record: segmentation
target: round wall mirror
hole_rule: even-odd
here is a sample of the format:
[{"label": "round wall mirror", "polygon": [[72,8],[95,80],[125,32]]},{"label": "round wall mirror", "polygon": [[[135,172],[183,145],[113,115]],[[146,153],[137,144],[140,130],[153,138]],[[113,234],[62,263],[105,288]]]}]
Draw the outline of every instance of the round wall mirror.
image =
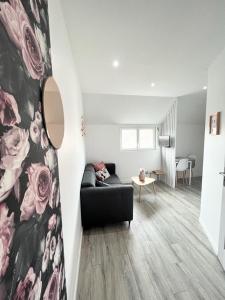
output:
[{"label": "round wall mirror", "polygon": [[49,77],[46,81],[44,87],[43,101],[43,105],[44,119],[47,132],[49,139],[54,148],[59,149],[62,143],[64,134],[64,117],[63,106],[60,92],[58,87],[53,77]]}]

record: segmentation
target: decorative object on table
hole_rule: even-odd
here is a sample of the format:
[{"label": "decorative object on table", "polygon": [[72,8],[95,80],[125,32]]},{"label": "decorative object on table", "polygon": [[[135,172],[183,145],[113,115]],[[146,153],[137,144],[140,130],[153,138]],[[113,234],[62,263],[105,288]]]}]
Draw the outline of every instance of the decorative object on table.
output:
[{"label": "decorative object on table", "polygon": [[156,194],[155,183],[156,180],[153,178],[148,178],[150,177],[145,178],[145,181],[144,182],[140,181],[139,177],[133,177],[131,178],[132,182],[133,185],[133,183],[139,186],[139,202],[141,202],[141,195],[142,187],[149,185],[153,184],[152,185],[154,193],[155,194]]},{"label": "decorative object on table", "polygon": [[142,182],[145,182],[145,170],[142,168],[140,168],[139,176],[139,180]]},{"label": "decorative object on table", "polygon": [[86,129],[84,117],[85,116],[81,116],[81,131],[83,138],[86,134]]},{"label": "decorative object on table", "polygon": [[43,105],[44,121],[47,133],[47,134],[52,145],[55,149],[59,149],[61,147],[64,135],[64,114],[62,100],[60,92],[58,86],[56,82],[52,76],[51,76],[46,79],[44,86],[43,99]]},{"label": "decorative object on table", "polygon": [[210,114],[209,123],[209,133],[212,135],[219,135],[220,133],[220,124],[221,112],[217,112],[215,113],[211,115]]}]

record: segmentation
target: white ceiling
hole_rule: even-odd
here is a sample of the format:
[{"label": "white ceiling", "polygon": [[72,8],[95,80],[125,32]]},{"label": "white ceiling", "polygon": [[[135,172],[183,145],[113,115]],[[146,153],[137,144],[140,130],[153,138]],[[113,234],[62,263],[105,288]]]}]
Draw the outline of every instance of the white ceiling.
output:
[{"label": "white ceiling", "polygon": [[97,94],[87,94],[83,94],[84,103],[85,119],[88,124],[157,124],[161,123],[174,101],[174,99],[170,98],[138,96],[123,95]]},{"label": "white ceiling", "polygon": [[178,98],[178,106],[177,119],[178,123],[192,124],[196,124],[201,125],[205,128],[206,107],[206,92],[202,91],[201,92],[184,96]]},{"label": "white ceiling", "polygon": [[[197,92],[202,89],[203,85],[207,85],[207,69],[210,64],[225,45],[225,0],[68,0],[62,2],[66,19],[83,92],[113,94],[166,96],[171,97]],[[119,59],[121,66],[117,69],[112,68],[113,59]],[[150,82],[155,82],[156,86],[152,88]]]}]

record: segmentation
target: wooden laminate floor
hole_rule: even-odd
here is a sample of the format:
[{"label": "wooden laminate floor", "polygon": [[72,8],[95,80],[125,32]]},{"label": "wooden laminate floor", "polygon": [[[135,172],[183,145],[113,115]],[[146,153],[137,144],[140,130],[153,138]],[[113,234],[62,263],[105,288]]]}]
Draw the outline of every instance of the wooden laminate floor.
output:
[{"label": "wooden laminate floor", "polygon": [[129,230],[127,223],[92,229],[84,232],[81,257],[77,298],[84,300],[94,300],[158,299],[179,299],[183,300],[208,299],[214,300],[225,299],[225,274],[206,237],[199,223],[200,195],[200,180],[195,179],[191,187],[180,184],[175,191],[162,184],[158,184],[156,196],[148,190],[143,191],[141,204],[137,202],[138,194],[136,190],[134,201],[134,219]]}]

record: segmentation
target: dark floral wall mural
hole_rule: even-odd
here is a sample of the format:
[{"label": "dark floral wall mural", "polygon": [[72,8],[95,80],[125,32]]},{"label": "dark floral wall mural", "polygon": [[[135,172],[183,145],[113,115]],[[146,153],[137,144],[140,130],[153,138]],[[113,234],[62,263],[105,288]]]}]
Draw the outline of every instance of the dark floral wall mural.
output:
[{"label": "dark floral wall mural", "polygon": [[50,43],[47,0],[14,0],[0,1],[0,300],[7,299],[20,300],[24,299],[37,300],[41,299],[52,300],[66,299],[61,211],[60,202],[57,156],[47,137],[42,118],[42,107],[41,103],[42,89],[45,79],[52,74],[50,52]]}]

